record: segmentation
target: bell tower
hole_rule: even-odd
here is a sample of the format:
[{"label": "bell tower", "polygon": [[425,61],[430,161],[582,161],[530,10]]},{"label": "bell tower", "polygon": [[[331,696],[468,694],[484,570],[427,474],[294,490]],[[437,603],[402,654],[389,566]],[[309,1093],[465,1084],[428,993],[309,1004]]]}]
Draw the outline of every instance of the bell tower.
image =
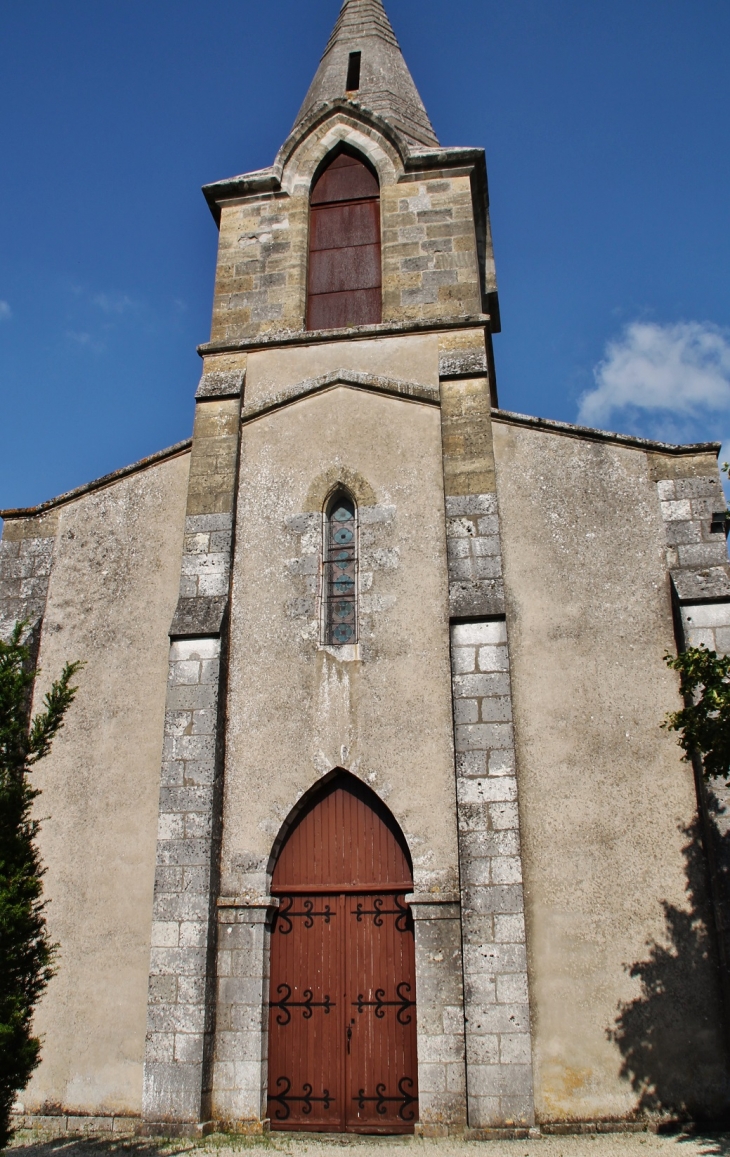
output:
[{"label": "bell tower", "polygon": [[[307,1121],[308,1096],[323,1127],[375,1130],[386,1117],[394,1130],[427,1134],[533,1123],[532,1078],[519,844],[508,656],[491,418],[496,398],[491,341],[499,323],[483,149],[441,147],[380,0],[346,0],[295,123],[271,167],[207,185],[203,191],[220,230],[210,341],[199,348],[204,367],[197,393],[180,594],[172,627],[154,926],[165,942],[153,946],[145,1076],[145,1117],[194,1131],[212,1120],[256,1131],[269,1119]],[[269,992],[270,943],[300,914],[295,895],[276,885],[276,863],[304,803],[333,778],[365,791],[383,813],[403,844],[410,878],[390,882],[384,861],[367,881],[320,878],[309,899],[321,958],[296,961],[301,994],[277,955],[278,997]],[[310,1010],[299,1035],[325,1016],[333,1042],[325,1068],[285,1071],[291,1052],[283,1019]],[[380,913],[390,912],[395,948],[382,951],[379,975],[357,973],[359,956],[336,956],[330,929],[354,919],[368,960]],[[392,1015],[414,1045],[393,1054],[373,1037],[377,1065],[348,1086],[351,1051],[372,1010],[372,1033]],[[323,856],[327,834],[312,818],[310,857]],[[346,958],[348,968],[321,994],[316,981]],[[387,972],[394,960],[412,960],[415,980]],[[386,840],[366,832],[371,855],[385,857]],[[269,1048],[270,1009],[279,1000],[275,1051]],[[507,847],[514,881],[499,876]],[[329,832],[345,823],[333,804]],[[463,702],[465,678],[478,698]]]}]

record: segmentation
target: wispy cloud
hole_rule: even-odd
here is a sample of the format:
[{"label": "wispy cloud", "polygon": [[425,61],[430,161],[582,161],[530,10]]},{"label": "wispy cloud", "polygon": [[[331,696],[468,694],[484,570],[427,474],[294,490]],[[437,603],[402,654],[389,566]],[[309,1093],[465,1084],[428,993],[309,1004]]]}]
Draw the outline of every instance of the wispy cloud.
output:
[{"label": "wispy cloud", "polygon": [[587,425],[615,428],[668,441],[686,441],[717,438],[730,433],[730,332],[709,322],[685,322],[663,325],[647,322],[633,322],[626,327],[621,335],[607,344],[605,356],[594,370],[595,386],[580,398],[578,421]]},{"label": "wispy cloud", "polygon": [[92,296],[92,302],[107,315],[120,315],[130,310],[138,308],[139,303],[124,293],[112,292],[102,292]]},{"label": "wispy cloud", "polygon": [[10,319],[12,315],[12,311],[10,306],[8,302],[4,300],[0,299],[0,321],[2,321]]}]

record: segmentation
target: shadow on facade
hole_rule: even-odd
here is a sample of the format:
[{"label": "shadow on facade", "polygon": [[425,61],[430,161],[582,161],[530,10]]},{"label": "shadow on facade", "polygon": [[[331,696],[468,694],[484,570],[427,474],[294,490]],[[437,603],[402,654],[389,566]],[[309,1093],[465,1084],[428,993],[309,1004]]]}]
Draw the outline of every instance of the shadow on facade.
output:
[{"label": "shadow on facade", "polygon": [[[630,1083],[637,1097],[637,1115],[671,1122],[692,1120],[699,1125],[725,1125],[730,1118],[727,1039],[724,1016],[723,987],[713,909],[708,897],[708,870],[702,838],[702,826],[699,818],[682,830],[685,837],[686,905],[683,909],[664,901],[665,930],[664,943],[649,942],[646,958],[625,967],[630,976],[641,984],[638,997],[620,1005],[614,1026],[606,1032],[622,1055],[621,1076]],[[708,817],[714,830],[715,886],[727,898],[730,879],[730,835],[721,819],[725,810],[713,794],[706,793]],[[708,1154],[730,1154],[728,1139],[707,1131]],[[691,1138],[696,1140],[704,1135],[694,1131]]]}]

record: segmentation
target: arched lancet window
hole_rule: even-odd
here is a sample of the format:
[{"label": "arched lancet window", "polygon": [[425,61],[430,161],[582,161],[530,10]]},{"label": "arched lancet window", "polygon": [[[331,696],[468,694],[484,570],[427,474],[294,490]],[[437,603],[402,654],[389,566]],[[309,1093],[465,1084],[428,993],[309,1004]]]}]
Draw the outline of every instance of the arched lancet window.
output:
[{"label": "arched lancet window", "polygon": [[339,151],[315,180],[311,191],[310,212],[307,329],[328,329],[379,323],[382,319],[380,210],[378,180],[371,168],[361,159],[345,151]]},{"label": "arched lancet window", "polygon": [[341,645],[354,644],[357,640],[357,524],[355,503],[348,493],[339,490],[330,500],[325,511],[324,532],[324,642],[331,645]]}]

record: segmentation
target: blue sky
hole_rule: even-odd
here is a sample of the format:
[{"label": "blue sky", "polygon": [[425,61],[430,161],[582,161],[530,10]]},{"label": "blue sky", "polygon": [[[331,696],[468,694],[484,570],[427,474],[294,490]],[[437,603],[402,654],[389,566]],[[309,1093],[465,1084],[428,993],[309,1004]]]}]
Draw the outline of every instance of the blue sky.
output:
[{"label": "blue sky", "polygon": [[[339,9],[339,0],[279,0],[274,6],[236,0],[23,0],[0,9],[0,128],[3,140],[0,209],[0,508],[37,503],[189,436],[200,364],[194,347],[208,337],[217,233],[199,189],[203,183],[269,164],[294,119]],[[500,402],[504,408],[673,440],[730,439],[730,100],[730,6],[723,0],[439,0],[385,0],[393,25],[442,143],[486,147],[503,329],[495,341]]]}]

